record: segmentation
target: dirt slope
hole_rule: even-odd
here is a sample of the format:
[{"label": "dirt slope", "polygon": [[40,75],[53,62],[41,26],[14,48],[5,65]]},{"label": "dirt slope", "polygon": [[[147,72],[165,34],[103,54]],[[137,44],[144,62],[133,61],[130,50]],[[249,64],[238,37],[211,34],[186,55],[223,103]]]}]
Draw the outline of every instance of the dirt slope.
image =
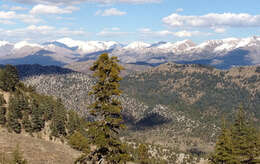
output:
[{"label": "dirt slope", "polygon": [[7,130],[3,129],[0,128],[0,154],[4,153],[8,156],[10,156],[18,143],[20,148],[20,149],[23,154],[24,158],[28,160],[29,164],[73,164],[74,160],[81,155],[80,154],[80,153],[70,148],[69,146],[39,139],[35,137],[21,135],[8,133]]}]

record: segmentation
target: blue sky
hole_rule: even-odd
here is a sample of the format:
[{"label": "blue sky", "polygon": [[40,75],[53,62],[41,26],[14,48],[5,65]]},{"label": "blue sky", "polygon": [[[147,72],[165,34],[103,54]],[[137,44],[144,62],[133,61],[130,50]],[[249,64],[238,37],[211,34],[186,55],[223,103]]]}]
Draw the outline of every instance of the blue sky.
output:
[{"label": "blue sky", "polygon": [[212,39],[220,39],[230,37],[248,37],[260,35],[260,15],[259,0],[162,0],[0,0],[0,40],[6,40],[11,42],[15,42],[23,40],[34,42],[42,42],[67,37],[80,40],[102,40],[107,41],[111,40],[126,43],[134,41],[154,42],[163,41],[169,41],[173,42],[186,39],[190,39],[198,43]]}]

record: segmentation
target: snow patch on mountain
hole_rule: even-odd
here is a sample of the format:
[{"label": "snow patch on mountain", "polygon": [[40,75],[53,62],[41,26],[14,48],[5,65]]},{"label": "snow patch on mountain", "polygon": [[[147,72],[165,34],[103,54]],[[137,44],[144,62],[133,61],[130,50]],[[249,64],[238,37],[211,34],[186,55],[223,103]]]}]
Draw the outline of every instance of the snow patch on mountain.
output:
[{"label": "snow patch on mountain", "polygon": [[38,44],[32,43],[30,43],[26,41],[22,41],[20,42],[19,42],[15,44],[14,45],[14,49],[20,49],[27,46],[32,47],[37,47],[42,48],[44,47]]},{"label": "snow patch on mountain", "polygon": [[138,41],[134,41],[136,42],[133,42],[122,48],[127,49],[136,49],[147,48],[151,46],[152,45],[144,42]]},{"label": "snow patch on mountain", "polygon": [[0,47],[3,46],[8,45],[6,44],[11,44],[9,42],[5,41],[0,41]]},{"label": "snow patch on mountain", "polygon": [[95,52],[108,50],[113,48],[117,48],[115,47],[120,46],[120,44],[114,41],[81,41],[73,40],[69,38],[63,38],[56,41],[64,44],[71,48],[76,47],[79,52],[86,53],[91,53]]}]

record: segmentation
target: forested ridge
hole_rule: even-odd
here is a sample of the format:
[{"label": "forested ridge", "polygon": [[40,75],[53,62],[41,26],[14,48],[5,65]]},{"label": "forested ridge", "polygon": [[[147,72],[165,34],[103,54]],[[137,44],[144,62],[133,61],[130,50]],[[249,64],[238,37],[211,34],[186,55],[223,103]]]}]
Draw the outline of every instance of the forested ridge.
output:
[{"label": "forested ridge", "polygon": [[[114,163],[123,163],[127,161],[132,161],[136,163],[197,163],[207,159],[213,163],[242,163],[258,163],[260,139],[260,133],[257,125],[259,121],[258,98],[259,67],[234,68],[228,71],[221,71],[208,67],[196,65],[186,65],[167,64],[139,73],[133,73],[123,78],[119,89],[120,78],[115,75],[121,71],[111,74],[113,85],[107,84],[119,90],[98,92],[104,89],[104,82],[99,83],[96,79],[88,75],[73,73],[44,75],[29,77],[24,83],[20,82],[18,72],[15,67],[8,65],[0,70],[0,123],[2,128],[8,129],[10,133],[25,134],[70,145],[74,149],[84,153],[75,161],[81,164],[90,160]],[[118,130],[119,135],[111,140],[105,140],[104,136],[115,135],[109,132],[103,136],[99,128],[104,126],[99,115],[90,109],[112,110],[110,117],[104,117],[106,121],[112,121],[108,128],[121,126],[119,122],[126,123],[128,130]],[[114,93],[108,96],[119,96],[117,99],[111,99],[111,106],[98,106],[105,102],[97,101],[101,94]],[[100,69],[103,62],[111,60],[103,55],[99,62],[95,62],[92,68],[93,72]],[[239,141],[242,137],[243,143],[231,146],[230,141]],[[95,77],[103,78],[103,73],[100,74],[94,72]],[[99,97],[95,98],[89,94],[90,90]],[[213,142],[216,142],[216,147],[212,151]],[[156,142],[161,140],[164,138],[165,143]],[[245,151],[249,153],[245,156],[241,156]],[[114,156],[114,152],[123,156]],[[237,126],[243,122],[244,127]],[[246,148],[240,145],[251,145]],[[120,90],[124,93],[119,97]],[[242,104],[241,108],[237,109],[239,104]],[[94,122],[96,116],[99,121]],[[206,148],[211,143],[210,149]],[[114,68],[107,64],[108,68]],[[114,113],[120,111],[120,115]],[[244,128],[244,132],[239,131]]]}]

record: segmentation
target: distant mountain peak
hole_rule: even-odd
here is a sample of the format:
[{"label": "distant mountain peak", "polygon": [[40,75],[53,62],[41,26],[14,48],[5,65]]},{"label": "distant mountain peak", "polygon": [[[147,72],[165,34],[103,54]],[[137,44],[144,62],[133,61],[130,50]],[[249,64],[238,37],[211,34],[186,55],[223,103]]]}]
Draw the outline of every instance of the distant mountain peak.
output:
[{"label": "distant mountain peak", "polygon": [[14,49],[20,49],[27,46],[32,47],[37,47],[42,48],[44,47],[38,44],[32,43],[30,43],[26,41],[21,41],[15,44],[14,45]]},{"label": "distant mountain peak", "polygon": [[124,49],[134,49],[147,48],[151,46],[152,45],[141,41],[136,41],[134,42],[133,42],[124,47]]},{"label": "distant mountain peak", "polygon": [[[113,56],[117,56],[122,63],[132,63],[149,65],[153,65],[153,66],[168,62],[176,62],[183,63],[187,62],[191,63],[206,64],[213,65],[219,68],[229,68],[233,65],[239,66],[241,63],[245,63],[242,65],[251,65],[260,64],[260,36],[254,36],[246,38],[228,38],[216,40],[209,40],[200,44],[196,44],[190,40],[186,40],[174,42],[159,42],[152,44],[140,41],[132,42],[126,45],[121,44],[115,41],[86,41],[76,40],[69,38],[64,38],[44,43],[41,45],[24,41],[13,44],[6,41],[0,41],[0,64],[15,63],[14,60],[19,60],[18,64],[25,64],[23,59],[31,55],[35,55],[35,53],[41,50],[45,50],[53,52],[52,54],[45,54],[41,56],[55,63],[69,64],[73,62],[78,62],[82,61],[95,60],[98,55],[102,53],[108,53]],[[47,61],[43,63],[48,63]]]},{"label": "distant mountain peak", "polygon": [[76,48],[77,46],[77,50],[82,53],[93,53],[95,52],[108,50],[114,48],[121,45],[117,42],[113,41],[83,41],[75,40],[68,38],[63,38],[56,41],[62,43],[71,48]]}]

